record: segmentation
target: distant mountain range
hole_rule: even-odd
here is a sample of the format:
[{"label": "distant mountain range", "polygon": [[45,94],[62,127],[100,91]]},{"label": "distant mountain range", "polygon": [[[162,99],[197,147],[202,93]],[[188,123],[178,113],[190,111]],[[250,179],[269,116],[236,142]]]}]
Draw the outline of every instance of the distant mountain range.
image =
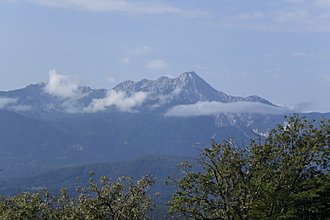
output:
[{"label": "distant mountain range", "polygon": [[115,109],[126,112],[135,110],[152,111],[166,110],[167,108],[180,105],[194,104],[200,102],[219,102],[224,103],[247,102],[251,102],[274,106],[271,102],[258,96],[241,97],[228,95],[215,89],[202,79],[194,72],[188,72],[182,74],[176,78],[161,77],[156,80],[148,80],[144,79],[138,82],[130,81],[126,81],[119,84],[111,90],[101,89],[93,89],[85,86],[65,85],[65,82],[49,83],[44,83],[34,84],[21,89],[5,92],[0,92],[0,104],[2,102],[2,109],[12,110],[24,114],[38,118],[38,115],[49,115],[53,116],[54,113],[87,113],[103,111],[110,111]]},{"label": "distant mountain range", "polygon": [[[161,77],[155,80],[127,81],[120,83],[111,90],[101,89],[94,89],[84,86],[80,86],[55,72],[50,75],[50,82],[31,85],[17,90],[0,92],[0,162],[1,176],[30,176],[40,174],[51,169],[89,163],[129,160],[148,155],[176,156],[181,157],[195,157],[204,146],[210,145],[211,139],[218,141],[230,138],[240,143],[248,143],[251,138],[267,136],[267,132],[277,124],[285,122],[283,116],[293,114],[290,110],[273,104],[269,101],[258,96],[241,97],[228,95],[215,89],[193,72],[184,73],[176,78]],[[304,115],[310,118],[318,119],[322,117],[329,118],[330,114],[311,113]]]}]

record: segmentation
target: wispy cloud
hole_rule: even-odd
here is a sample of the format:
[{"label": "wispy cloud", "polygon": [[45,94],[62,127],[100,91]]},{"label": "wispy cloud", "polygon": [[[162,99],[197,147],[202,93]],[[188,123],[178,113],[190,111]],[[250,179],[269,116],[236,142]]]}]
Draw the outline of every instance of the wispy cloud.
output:
[{"label": "wispy cloud", "polygon": [[100,12],[116,12],[128,14],[132,15],[147,14],[153,15],[160,14],[173,14],[186,17],[197,17],[209,15],[204,11],[196,9],[186,9],[176,6],[168,4],[163,3],[158,1],[152,1],[148,0],[144,1],[126,0],[31,0],[32,2],[43,6],[63,8],[83,10],[89,11]]},{"label": "wispy cloud", "polygon": [[151,47],[147,46],[131,47],[126,47],[126,46],[122,48],[122,52],[123,56],[120,58],[118,60],[119,63],[126,65],[130,64],[132,61],[133,60],[138,57],[144,56],[148,54],[154,50]]},{"label": "wispy cloud", "polygon": [[141,46],[139,47],[132,48],[128,47],[123,47],[123,51],[125,54],[132,55],[144,55],[149,53],[153,51],[153,49],[151,47],[147,46]]},{"label": "wispy cloud", "polygon": [[128,57],[123,57],[118,60],[119,62],[119,63],[127,65],[131,63],[131,59]]},{"label": "wispy cloud", "polygon": [[107,93],[106,97],[99,99],[93,99],[89,106],[83,111],[92,113],[95,112],[103,111],[107,110],[107,108],[112,106],[117,108],[119,110],[125,112],[130,112],[134,111],[134,107],[137,107],[141,105],[145,100],[147,96],[147,94],[143,92],[139,92],[134,94],[130,96],[127,96],[124,92],[118,91],[120,92],[113,91],[115,90],[111,90]]},{"label": "wispy cloud", "polygon": [[311,102],[301,102],[299,103],[298,103],[294,106],[290,108],[292,111],[293,112],[310,112],[312,111],[312,107],[313,107]]},{"label": "wispy cloud", "polygon": [[0,109],[3,109],[9,106],[17,103],[17,98],[10,98],[4,97],[0,97]]},{"label": "wispy cloud", "polygon": [[322,53],[305,52],[293,52],[291,55],[292,57],[303,58],[321,59],[329,59],[330,57],[330,55],[329,55]]},{"label": "wispy cloud", "polygon": [[147,62],[146,68],[150,69],[151,70],[163,70],[167,68],[168,66],[167,62],[161,59],[157,59],[153,60],[148,63]]},{"label": "wispy cloud", "polygon": [[33,109],[33,107],[28,105],[12,105],[14,106],[10,106],[9,109],[12,110],[19,112],[27,111],[31,111],[29,110]]},{"label": "wispy cloud", "polygon": [[55,69],[49,71],[49,80],[46,86],[45,85],[44,91],[49,94],[57,97],[66,99],[67,98],[75,99],[80,98],[82,94],[81,93],[79,89],[78,83],[78,79],[75,77],[62,75],[57,73]]},{"label": "wispy cloud", "polygon": [[205,66],[198,64],[196,64],[191,67],[195,70],[205,71],[210,69],[209,68]]},{"label": "wispy cloud", "polygon": [[330,0],[280,0],[276,2],[269,2],[264,4],[264,8],[256,10],[242,10],[233,15],[223,15],[221,18],[220,25],[224,27],[270,31],[286,31],[290,32],[293,31],[316,32],[330,32]]},{"label": "wispy cloud", "polygon": [[260,103],[248,102],[223,103],[220,102],[199,102],[195,104],[185,105],[179,105],[169,109],[165,115],[171,117],[185,117],[202,116],[215,115],[221,113],[250,113],[271,114],[282,114],[287,113],[292,111],[288,108],[282,107],[272,106]]},{"label": "wispy cloud", "polygon": [[161,95],[159,98],[159,105],[167,104],[168,103],[172,100],[182,92],[182,88],[177,88],[173,90],[170,94],[166,95]]},{"label": "wispy cloud", "polygon": [[16,111],[20,112],[25,111],[31,110],[32,108],[31,106],[27,105],[25,105],[19,104],[19,102],[18,98],[12,98],[4,97],[0,97],[0,109],[4,109]]},{"label": "wispy cloud", "polygon": [[116,82],[116,79],[113,77],[109,76],[104,79],[110,84],[112,84]]},{"label": "wispy cloud", "polygon": [[326,82],[330,82],[330,73],[328,74],[320,74],[318,75],[320,79]]}]

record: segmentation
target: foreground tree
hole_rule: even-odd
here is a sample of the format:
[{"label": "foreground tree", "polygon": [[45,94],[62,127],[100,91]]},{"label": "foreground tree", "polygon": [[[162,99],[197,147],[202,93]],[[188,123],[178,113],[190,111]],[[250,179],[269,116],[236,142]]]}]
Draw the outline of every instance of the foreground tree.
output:
[{"label": "foreground tree", "polygon": [[330,137],[330,121],[322,121],[316,125],[314,121],[308,121],[295,115],[284,125],[280,125],[269,134],[265,141],[257,143],[252,141],[249,146],[240,147],[229,141],[222,144],[212,143],[211,148],[204,149],[199,160],[201,171],[197,172],[186,169],[184,177],[177,182],[178,188],[170,203],[172,212],[177,212],[187,217],[199,219],[308,219],[312,217],[321,219],[330,218],[330,153],[329,149]]},{"label": "foreground tree", "polygon": [[135,183],[130,177],[120,177],[115,182],[111,182],[107,177],[102,177],[99,182],[95,182],[93,177],[91,177],[89,185],[78,189],[79,195],[76,197],[70,197],[65,189],[61,189],[61,195],[57,197],[50,195],[47,190],[34,193],[24,193],[11,197],[0,197],[0,219],[13,219],[17,220],[24,219],[84,219],[103,219],[116,220],[127,219],[131,220],[138,219],[148,219],[148,213],[155,206],[147,193],[148,188],[154,183],[154,180],[148,177],[143,177]]}]

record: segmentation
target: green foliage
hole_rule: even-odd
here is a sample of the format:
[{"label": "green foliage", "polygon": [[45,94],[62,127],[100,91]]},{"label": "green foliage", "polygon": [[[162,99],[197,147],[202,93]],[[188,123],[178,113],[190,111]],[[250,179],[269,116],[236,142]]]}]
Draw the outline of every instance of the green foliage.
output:
[{"label": "green foliage", "polygon": [[272,130],[265,141],[257,143],[253,141],[246,147],[240,147],[229,141],[222,144],[212,143],[211,147],[204,150],[200,157],[199,163],[202,167],[202,171],[194,172],[186,170],[183,178],[177,182],[178,188],[170,203],[172,212],[177,212],[187,217],[199,219],[308,219],[312,217],[322,219],[330,217],[330,183],[330,154],[329,150],[330,136],[330,121],[322,121],[316,125],[314,121],[309,121],[296,115],[289,119],[286,125],[278,125],[277,129]]},{"label": "green foliage", "polygon": [[114,182],[110,181],[107,177],[101,177],[99,182],[95,182],[93,176],[91,176],[89,186],[78,188],[79,195],[76,197],[69,197],[67,189],[62,189],[59,198],[49,194],[46,189],[41,192],[31,193],[24,193],[11,197],[0,197],[0,219],[13,219],[17,220],[24,219],[114,219],[148,219],[148,214],[154,206],[153,202],[147,194],[147,190],[154,182],[153,178],[143,177],[134,183],[132,178],[128,177],[120,177]]}]

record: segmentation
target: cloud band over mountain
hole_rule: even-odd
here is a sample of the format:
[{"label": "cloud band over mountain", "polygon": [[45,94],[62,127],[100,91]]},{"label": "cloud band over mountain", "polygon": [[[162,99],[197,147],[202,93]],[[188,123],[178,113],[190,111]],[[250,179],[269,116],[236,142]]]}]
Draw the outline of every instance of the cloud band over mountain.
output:
[{"label": "cloud band over mountain", "polygon": [[0,97],[0,109],[3,109],[11,105],[16,103],[18,101],[16,100],[18,99],[14,98]]},{"label": "cloud band over mountain", "polygon": [[[79,86],[77,77],[62,75],[56,72],[56,70],[49,70],[49,81],[46,83],[31,85],[28,91],[35,89],[33,93],[38,95],[32,97],[28,94],[22,97],[13,95],[0,97],[0,109],[12,109],[16,111],[27,111],[35,108],[39,108],[45,111],[55,111],[69,113],[92,113],[116,110],[124,112],[161,111],[161,114],[170,117],[181,117],[210,116],[222,113],[252,113],[277,115],[304,111],[306,104],[290,108],[288,107],[281,107],[274,105],[269,101],[258,96],[241,97],[228,95],[215,89],[194,72],[186,72],[175,78],[161,77],[155,80],[127,81],[120,83],[111,90],[101,89],[94,89],[84,86]],[[40,104],[41,99],[46,101]]]},{"label": "cloud band over mountain", "polygon": [[106,97],[99,99],[93,99],[89,106],[83,110],[90,113],[96,112],[103,111],[107,110],[108,107],[113,106],[117,108],[119,110],[125,112],[132,112],[134,107],[141,106],[147,97],[147,94],[143,92],[138,92],[130,96],[127,96],[124,92],[118,91],[120,92],[113,91],[115,90],[110,90],[109,92],[108,90]]},{"label": "cloud band over mountain", "polygon": [[290,112],[289,108],[273,106],[260,103],[252,102],[236,102],[232,103],[210,102],[198,102],[198,103],[187,105],[181,105],[175,106],[171,108],[166,112],[165,116],[172,117],[186,117],[201,116],[205,116],[214,115],[222,113],[252,113],[267,114],[271,114],[275,115],[278,114],[282,114]]}]

